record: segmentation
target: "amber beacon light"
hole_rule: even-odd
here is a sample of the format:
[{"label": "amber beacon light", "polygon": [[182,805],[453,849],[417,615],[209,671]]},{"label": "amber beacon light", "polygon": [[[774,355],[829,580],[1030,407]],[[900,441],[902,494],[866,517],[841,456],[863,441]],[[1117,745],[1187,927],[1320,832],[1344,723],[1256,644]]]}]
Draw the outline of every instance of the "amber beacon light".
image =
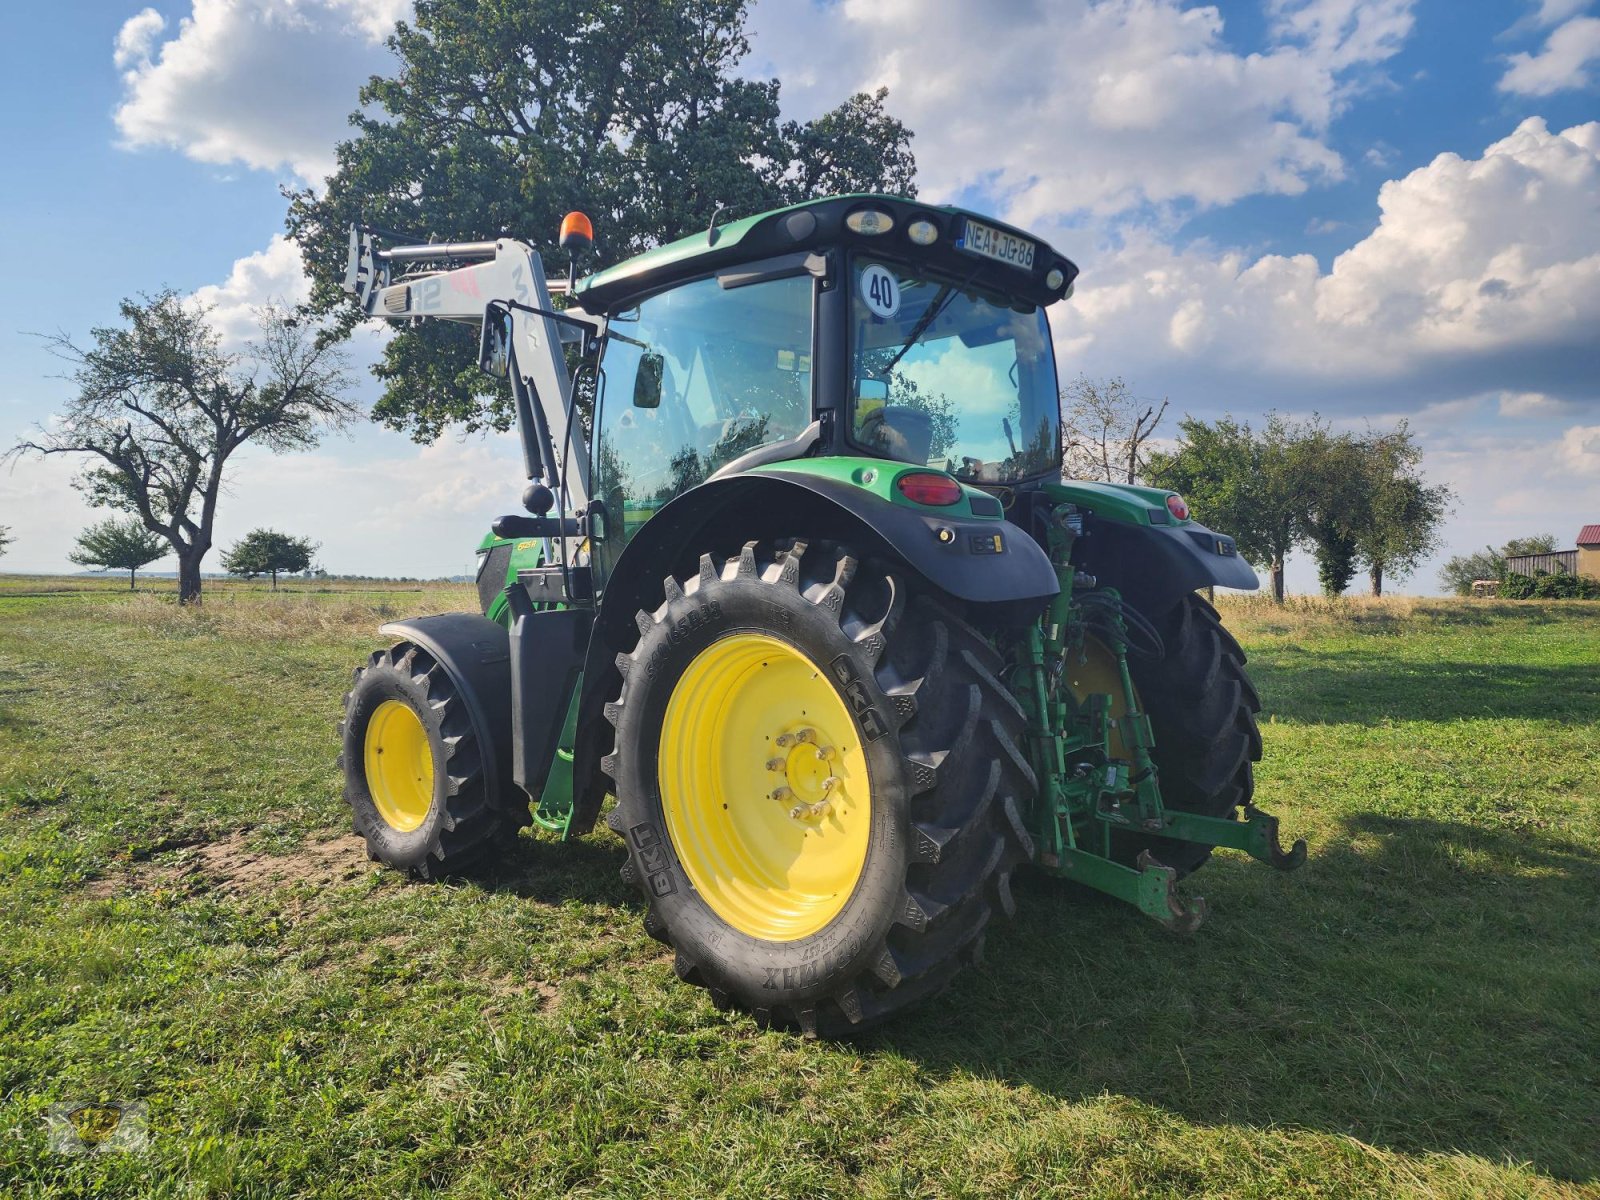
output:
[{"label": "amber beacon light", "polygon": [[575,211],[567,213],[560,224],[559,239],[560,247],[574,253],[587,249],[593,242],[593,228],[590,219],[582,212]]}]

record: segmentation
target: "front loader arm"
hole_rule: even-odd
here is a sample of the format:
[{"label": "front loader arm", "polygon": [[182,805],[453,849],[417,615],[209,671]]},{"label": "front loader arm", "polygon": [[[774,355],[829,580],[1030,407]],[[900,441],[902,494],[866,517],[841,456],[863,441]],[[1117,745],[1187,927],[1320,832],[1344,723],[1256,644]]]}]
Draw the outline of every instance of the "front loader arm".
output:
[{"label": "front loader arm", "polygon": [[586,341],[603,331],[604,321],[577,308],[555,313],[541,258],[529,245],[509,238],[478,242],[436,243],[380,248],[373,233],[352,226],[344,289],[355,296],[365,316],[393,321],[411,321],[432,318],[480,326],[480,366],[499,374],[495,355],[501,355],[516,403],[528,478],[542,482],[561,498],[562,512],[576,512],[588,503],[589,491],[587,446],[581,429],[573,427],[572,382],[562,349],[563,341]]}]

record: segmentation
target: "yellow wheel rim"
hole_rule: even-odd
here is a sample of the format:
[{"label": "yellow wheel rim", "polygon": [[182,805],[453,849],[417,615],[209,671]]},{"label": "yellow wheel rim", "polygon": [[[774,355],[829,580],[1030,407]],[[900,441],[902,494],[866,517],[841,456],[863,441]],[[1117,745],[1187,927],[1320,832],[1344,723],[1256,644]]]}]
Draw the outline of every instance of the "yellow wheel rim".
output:
[{"label": "yellow wheel rim", "polygon": [[739,633],[722,638],[697,655],[674,687],[661,728],[658,775],[667,830],[680,863],[702,898],[723,921],[751,937],[774,942],[794,941],[818,932],[838,915],[853,893],[864,867],[870,835],[871,791],[865,756],[848,710],[822,668],[793,646],[766,635]]},{"label": "yellow wheel rim", "polygon": [[380,816],[397,831],[409,832],[419,827],[425,819],[432,804],[434,789],[434,767],[430,741],[418,715],[409,705],[397,700],[385,700],[375,710],[367,727],[364,751],[364,763],[368,788]]},{"label": "yellow wheel rim", "polygon": [[1066,671],[1067,685],[1075,698],[1081,705],[1090,694],[1101,693],[1110,696],[1109,714],[1116,723],[1110,730],[1107,749],[1113,758],[1127,758],[1128,754],[1121,730],[1121,718],[1128,712],[1116,656],[1095,638],[1089,637],[1085,639],[1082,655],[1069,652]]}]

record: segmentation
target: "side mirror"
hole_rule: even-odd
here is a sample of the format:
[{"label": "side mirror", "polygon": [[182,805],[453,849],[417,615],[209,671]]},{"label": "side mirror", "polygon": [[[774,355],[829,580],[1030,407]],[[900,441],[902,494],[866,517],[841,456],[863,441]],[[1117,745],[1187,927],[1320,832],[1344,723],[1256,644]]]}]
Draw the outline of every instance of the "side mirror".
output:
[{"label": "side mirror", "polygon": [[512,328],[512,315],[509,309],[498,303],[491,303],[486,307],[481,330],[479,356],[479,367],[484,373],[499,378],[508,378],[510,371]]},{"label": "side mirror", "polygon": [[642,409],[657,409],[661,405],[665,367],[664,354],[647,350],[641,356],[634,382],[633,406]]}]

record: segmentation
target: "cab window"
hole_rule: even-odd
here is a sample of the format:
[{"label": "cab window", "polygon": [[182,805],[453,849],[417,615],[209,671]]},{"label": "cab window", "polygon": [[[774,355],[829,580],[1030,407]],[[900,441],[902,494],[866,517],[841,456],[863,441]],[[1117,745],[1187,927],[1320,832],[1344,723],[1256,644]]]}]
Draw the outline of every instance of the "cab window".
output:
[{"label": "cab window", "polygon": [[626,535],[667,501],[703,481],[720,466],[761,445],[794,437],[810,422],[811,368],[814,282],[810,275],[802,274],[725,290],[714,277],[687,284],[644,300],[636,309],[611,319],[602,363],[598,437],[594,439],[593,491],[606,506],[613,537]]}]

